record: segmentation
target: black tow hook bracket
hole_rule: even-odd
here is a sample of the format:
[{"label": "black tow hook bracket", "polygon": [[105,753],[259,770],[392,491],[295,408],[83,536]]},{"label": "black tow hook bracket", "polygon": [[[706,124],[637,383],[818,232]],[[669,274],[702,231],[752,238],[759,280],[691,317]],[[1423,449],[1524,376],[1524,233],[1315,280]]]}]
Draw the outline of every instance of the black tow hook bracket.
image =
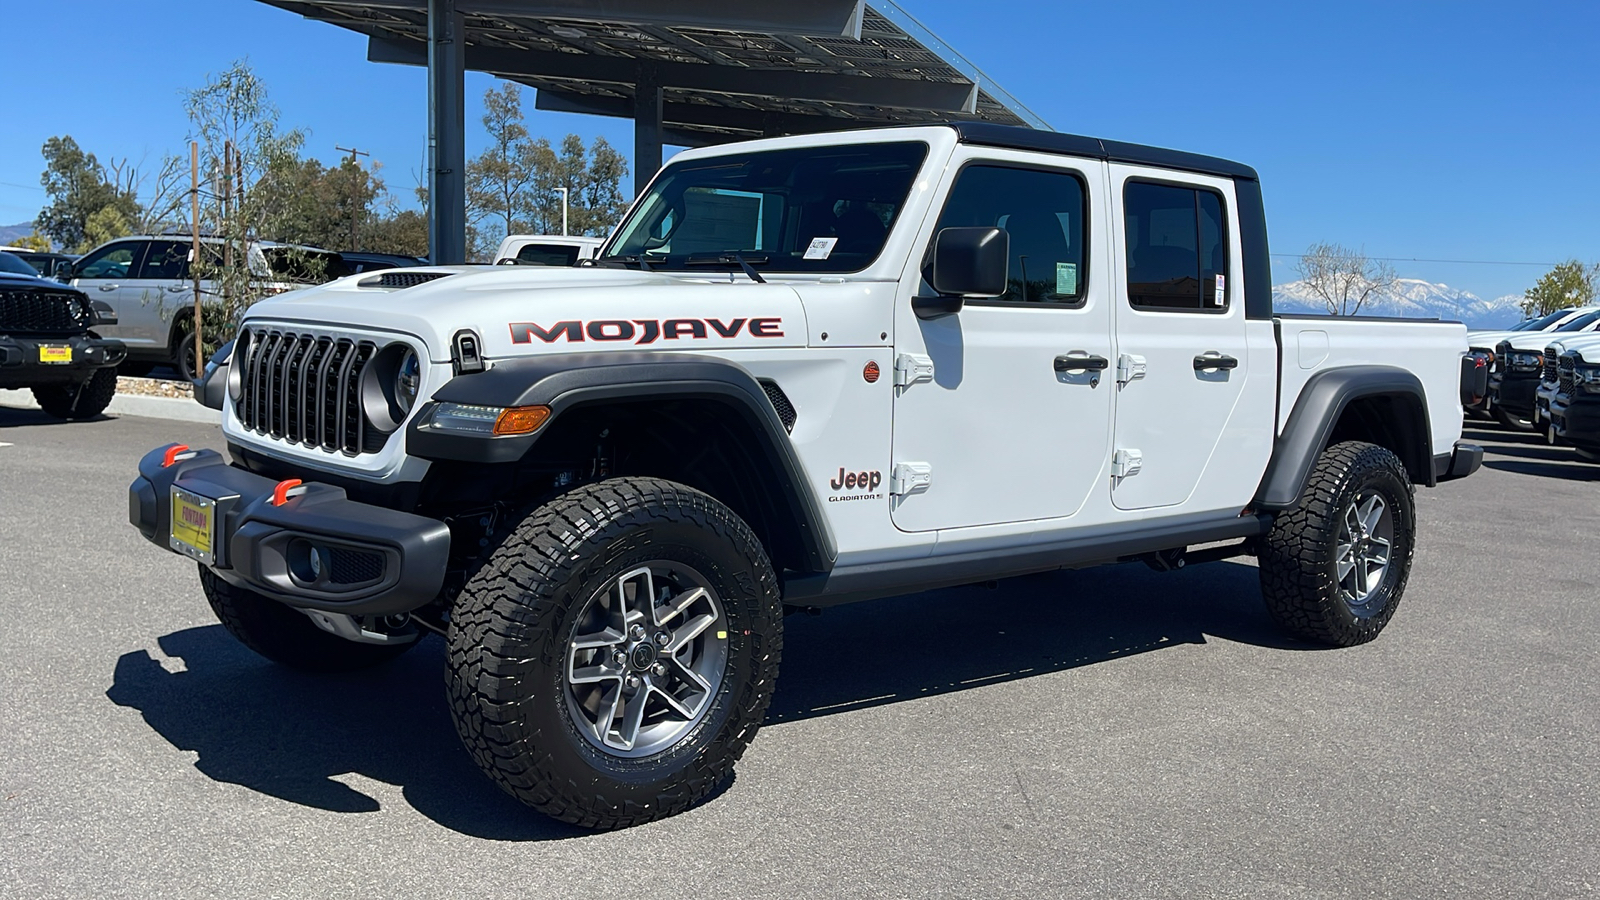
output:
[{"label": "black tow hook bracket", "polygon": [[1165,550],[1158,551],[1139,557],[1152,569],[1159,572],[1175,571],[1184,568],[1187,564],[1186,554],[1188,548],[1173,548]]},{"label": "black tow hook bracket", "polygon": [[451,348],[451,360],[455,375],[472,374],[485,371],[487,366],[482,354],[482,340],[472,329],[462,329],[453,336]]}]

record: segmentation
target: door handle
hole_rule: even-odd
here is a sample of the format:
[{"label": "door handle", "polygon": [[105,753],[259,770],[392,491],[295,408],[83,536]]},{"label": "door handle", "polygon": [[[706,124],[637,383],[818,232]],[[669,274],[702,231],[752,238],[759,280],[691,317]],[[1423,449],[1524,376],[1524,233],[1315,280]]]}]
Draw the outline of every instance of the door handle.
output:
[{"label": "door handle", "polygon": [[165,288],[170,292],[181,292],[189,290],[191,289],[188,285],[170,285]]},{"label": "door handle", "polygon": [[118,289],[119,285],[111,284],[102,284],[98,289],[103,292],[113,291]]},{"label": "door handle", "polygon": [[1084,371],[1102,371],[1110,367],[1107,358],[1095,355],[1061,355],[1054,358],[1054,371],[1059,372]]},{"label": "door handle", "polygon": [[1232,356],[1218,353],[1214,351],[1209,351],[1194,357],[1193,362],[1194,371],[1221,370],[1231,370],[1237,368],[1238,360]]}]

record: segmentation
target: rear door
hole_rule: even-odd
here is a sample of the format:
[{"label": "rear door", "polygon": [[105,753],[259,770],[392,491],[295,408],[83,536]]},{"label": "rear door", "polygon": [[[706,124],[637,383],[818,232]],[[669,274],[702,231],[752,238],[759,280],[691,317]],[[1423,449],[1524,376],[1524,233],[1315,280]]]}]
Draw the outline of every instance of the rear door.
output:
[{"label": "rear door", "polygon": [[1208,468],[1219,478],[1230,464],[1249,468],[1254,461],[1215,459],[1251,374],[1242,296],[1238,283],[1236,216],[1231,214],[1232,183],[1225,179],[1161,172],[1158,179],[1148,170],[1113,164],[1109,168],[1118,232],[1121,282],[1116,311],[1118,397],[1114,431],[1112,497],[1115,507],[1126,510],[1182,506],[1195,492]]},{"label": "rear door", "polygon": [[137,277],[129,283],[139,302],[126,304],[127,312],[121,323],[129,334],[158,347],[168,347],[174,318],[184,310],[192,307],[193,289],[188,260],[191,250],[191,244],[170,240],[150,241],[137,271]]}]

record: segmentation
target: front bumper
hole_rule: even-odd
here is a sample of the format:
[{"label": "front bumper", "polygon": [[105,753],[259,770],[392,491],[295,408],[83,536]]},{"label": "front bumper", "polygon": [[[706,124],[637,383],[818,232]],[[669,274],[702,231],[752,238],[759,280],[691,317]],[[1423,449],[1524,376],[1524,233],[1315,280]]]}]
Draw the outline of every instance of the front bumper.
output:
[{"label": "front bumper", "polygon": [[[61,338],[41,338],[0,335],[0,389],[63,383],[78,383],[84,381],[96,370],[121,363],[127,356],[125,345],[118,340],[96,338],[85,333]],[[41,363],[40,348],[70,348],[71,361],[63,363]]]},{"label": "front bumper", "polygon": [[1536,370],[1528,373],[1518,372],[1504,372],[1490,378],[1491,403],[1495,406],[1501,406],[1522,416],[1531,418],[1534,407],[1535,392],[1541,381],[1540,373]]},{"label": "front bumper", "polygon": [[[417,609],[438,597],[449,557],[450,531],[444,522],[350,500],[341,487],[312,483],[301,485],[276,506],[274,494],[281,483],[227,464],[216,451],[174,452],[174,444],[145,454],[129,493],[129,521],[153,544],[199,560],[224,580],[297,608],[350,615],[393,615]],[[206,555],[172,539],[173,488],[210,502],[211,552]]]},{"label": "front bumper", "polygon": [[1600,395],[1581,393],[1570,395],[1558,394],[1552,399],[1549,414],[1552,434],[1558,439],[1582,448],[1592,450],[1600,447]]}]

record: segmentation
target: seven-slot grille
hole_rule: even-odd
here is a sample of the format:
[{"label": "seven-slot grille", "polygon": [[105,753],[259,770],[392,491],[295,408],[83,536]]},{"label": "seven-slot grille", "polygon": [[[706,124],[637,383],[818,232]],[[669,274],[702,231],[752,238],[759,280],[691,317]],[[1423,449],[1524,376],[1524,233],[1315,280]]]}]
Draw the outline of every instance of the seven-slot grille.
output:
[{"label": "seven-slot grille", "polygon": [[9,332],[51,334],[80,334],[90,326],[89,306],[78,294],[62,291],[0,290],[0,331]]},{"label": "seven-slot grille", "polygon": [[1558,361],[1559,385],[1559,391],[1564,394],[1571,395],[1575,389],[1575,362],[1571,357],[1563,356]]},{"label": "seven-slot grille", "polygon": [[361,403],[361,375],[378,351],[373,342],[266,329],[249,330],[236,410],[243,427],[260,434],[298,444],[353,455],[380,450],[388,437],[370,426]]},{"label": "seven-slot grille", "polygon": [[1557,353],[1551,348],[1547,347],[1543,354],[1543,367],[1541,373],[1541,380],[1546,383],[1553,384],[1557,383],[1559,379]]}]

